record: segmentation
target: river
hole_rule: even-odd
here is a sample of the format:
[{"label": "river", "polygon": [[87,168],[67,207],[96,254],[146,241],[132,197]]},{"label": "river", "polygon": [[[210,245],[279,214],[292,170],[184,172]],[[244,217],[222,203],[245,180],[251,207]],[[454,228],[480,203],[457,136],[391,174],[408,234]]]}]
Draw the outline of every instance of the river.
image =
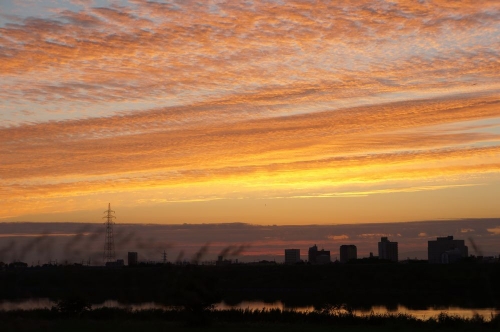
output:
[{"label": "river", "polygon": [[[354,308],[353,313],[358,316],[364,316],[372,314],[408,314],[422,320],[425,320],[443,313],[464,318],[471,318],[476,314],[482,316],[485,320],[489,320],[494,315],[500,314],[500,309],[490,308],[472,308],[450,307],[429,308],[418,310],[399,305],[395,308],[388,308],[384,306],[374,306],[368,309],[358,309]],[[292,310],[302,312],[310,312],[315,310],[313,306],[290,307],[279,301],[268,303],[261,301],[244,301],[235,305],[231,305],[221,302],[215,305],[215,310],[236,309],[245,309],[256,310],[269,309]],[[0,301],[0,311],[48,309],[57,304],[53,301],[46,298],[40,298],[21,301]],[[166,310],[172,308],[162,304],[151,302],[128,304],[121,303],[114,300],[108,300],[102,303],[92,305],[93,309],[105,307],[135,310],[142,310],[159,309]]]}]

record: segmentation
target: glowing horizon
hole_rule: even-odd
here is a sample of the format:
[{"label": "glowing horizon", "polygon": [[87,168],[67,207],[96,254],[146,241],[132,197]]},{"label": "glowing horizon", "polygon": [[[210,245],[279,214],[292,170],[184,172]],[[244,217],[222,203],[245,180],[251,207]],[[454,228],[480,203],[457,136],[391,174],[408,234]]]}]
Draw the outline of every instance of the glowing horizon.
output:
[{"label": "glowing horizon", "polygon": [[125,213],[123,222],[247,222],[255,224],[319,224],[499,217],[496,199],[500,186],[500,4],[489,1],[424,1],[376,1],[302,2],[255,1],[250,3],[178,1],[104,1],[78,0],[61,3],[3,1],[0,24],[0,221],[94,221],[108,202]]},{"label": "glowing horizon", "polygon": [[[281,263],[284,258],[284,249],[293,248],[300,249],[302,257],[307,259],[308,249],[313,246],[330,251],[333,262],[339,257],[340,245],[351,244],[357,246],[358,258],[369,257],[370,253],[377,253],[377,244],[383,236],[397,243],[400,260],[408,258],[427,259],[428,241],[444,236],[453,236],[458,240],[464,240],[469,249],[470,254],[484,256],[497,256],[499,251],[500,218],[491,219],[457,220],[437,220],[421,222],[331,225],[297,225],[293,226],[279,225],[268,226],[239,223],[207,224],[115,224],[114,230],[117,258],[125,258],[130,251],[138,251],[141,261],[158,261],[167,250],[169,262],[190,261],[201,252],[204,261],[213,261],[219,256],[248,262],[265,259],[276,259]],[[0,226],[0,261],[48,262],[57,259],[61,261],[78,262],[91,258],[94,263],[102,260],[105,229],[102,223],[86,223],[2,222]]]}]

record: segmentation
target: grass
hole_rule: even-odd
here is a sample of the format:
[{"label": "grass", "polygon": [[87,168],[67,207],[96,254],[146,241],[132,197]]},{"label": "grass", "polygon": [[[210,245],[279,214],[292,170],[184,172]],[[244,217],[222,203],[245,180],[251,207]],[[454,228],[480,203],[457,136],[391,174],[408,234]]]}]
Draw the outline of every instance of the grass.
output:
[{"label": "grass", "polygon": [[353,332],[358,331],[371,331],[375,332],[392,331],[478,331],[476,327],[464,326],[459,328],[455,327],[429,326],[414,326],[406,324],[389,323],[375,326],[363,324],[345,325],[331,325],[325,324],[303,323],[294,324],[288,323],[237,322],[231,323],[223,322],[213,323],[208,326],[191,326],[182,322],[171,322],[159,320],[146,321],[122,320],[99,321],[95,320],[67,319],[61,319],[59,320],[42,320],[8,321],[2,323],[2,331],[8,332],[13,331],[19,332],[30,331],[76,331],[74,332],[87,331],[97,332],[104,331],[110,332],[117,331],[123,332],[142,331],[154,332],[197,331],[255,331],[264,332],[285,331],[289,332],[310,331],[320,332],[333,330],[338,332],[345,331]]},{"label": "grass", "polygon": [[195,312],[184,310],[151,310],[133,311],[105,308],[90,310],[85,309],[80,312],[68,312],[62,311],[56,307],[52,310],[44,309],[40,310],[0,312],[1,332],[10,331],[74,331],[111,332],[146,331],[150,332],[163,331],[199,331],[203,330],[220,331],[282,331],[293,332],[314,330],[315,332],[330,331],[450,331],[462,331],[493,330],[498,331],[500,327],[500,314],[489,320],[485,320],[479,316],[468,319],[450,315],[442,314],[424,321],[409,315],[401,314],[370,315],[361,317],[356,316],[349,312],[343,312],[333,309],[304,313],[291,311],[271,310],[208,310]]}]

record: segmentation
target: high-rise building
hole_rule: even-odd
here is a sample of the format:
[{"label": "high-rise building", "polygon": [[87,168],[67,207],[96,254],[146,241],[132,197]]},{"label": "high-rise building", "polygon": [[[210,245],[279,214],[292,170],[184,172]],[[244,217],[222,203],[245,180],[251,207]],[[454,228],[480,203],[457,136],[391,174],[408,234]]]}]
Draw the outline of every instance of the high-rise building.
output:
[{"label": "high-rise building", "polygon": [[316,264],[329,264],[331,261],[330,251],[327,251],[323,249],[319,251],[318,252],[316,258]]},{"label": "high-rise building", "polygon": [[458,261],[462,258],[468,257],[468,248],[465,244],[464,240],[455,240],[452,235],[445,237],[437,237],[437,240],[433,241],[428,241],[428,262],[436,264],[445,263],[452,263]]},{"label": "high-rise building", "polygon": [[309,248],[308,255],[308,259],[309,263],[314,264],[325,264],[330,263],[331,259],[330,258],[330,251],[327,251],[323,249],[322,250],[318,250],[317,246],[315,244],[314,246]]},{"label": "high-rise building", "polygon": [[133,266],[138,264],[138,253],[136,252],[128,252],[128,266]]},{"label": "high-rise building", "polygon": [[383,259],[388,260],[395,262],[398,262],[398,243],[389,241],[387,237],[382,237],[380,242],[378,244],[378,253],[379,259]]},{"label": "high-rise building", "polygon": [[317,246],[315,244],[314,246],[309,248],[308,253],[308,262],[311,263],[316,263],[316,257],[318,250]]},{"label": "high-rise building", "polygon": [[285,249],[285,264],[295,264],[300,262],[300,249]]},{"label": "high-rise building", "polygon": [[341,245],[340,248],[340,262],[342,263],[346,263],[350,260],[356,260],[357,258],[357,247],[354,245]]}]

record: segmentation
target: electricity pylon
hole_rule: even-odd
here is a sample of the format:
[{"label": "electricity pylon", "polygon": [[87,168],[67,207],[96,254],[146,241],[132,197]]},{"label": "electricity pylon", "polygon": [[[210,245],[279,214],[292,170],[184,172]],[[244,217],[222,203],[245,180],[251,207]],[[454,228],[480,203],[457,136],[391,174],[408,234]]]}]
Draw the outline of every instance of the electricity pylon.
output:
[{"label": "electricity pylon", "polygon": [[108,210],[103,212],[106,214],[103,218],[106,219],[105,225],[106,225],[105,243],[104,248],[104,265],[108,262],[115,262],[115,251],[113,233],[113,227],[114,221],[113,223],[113,219],[117,218],[114,215],[115,211],[110,209],[110,202],[108,205]]}]

